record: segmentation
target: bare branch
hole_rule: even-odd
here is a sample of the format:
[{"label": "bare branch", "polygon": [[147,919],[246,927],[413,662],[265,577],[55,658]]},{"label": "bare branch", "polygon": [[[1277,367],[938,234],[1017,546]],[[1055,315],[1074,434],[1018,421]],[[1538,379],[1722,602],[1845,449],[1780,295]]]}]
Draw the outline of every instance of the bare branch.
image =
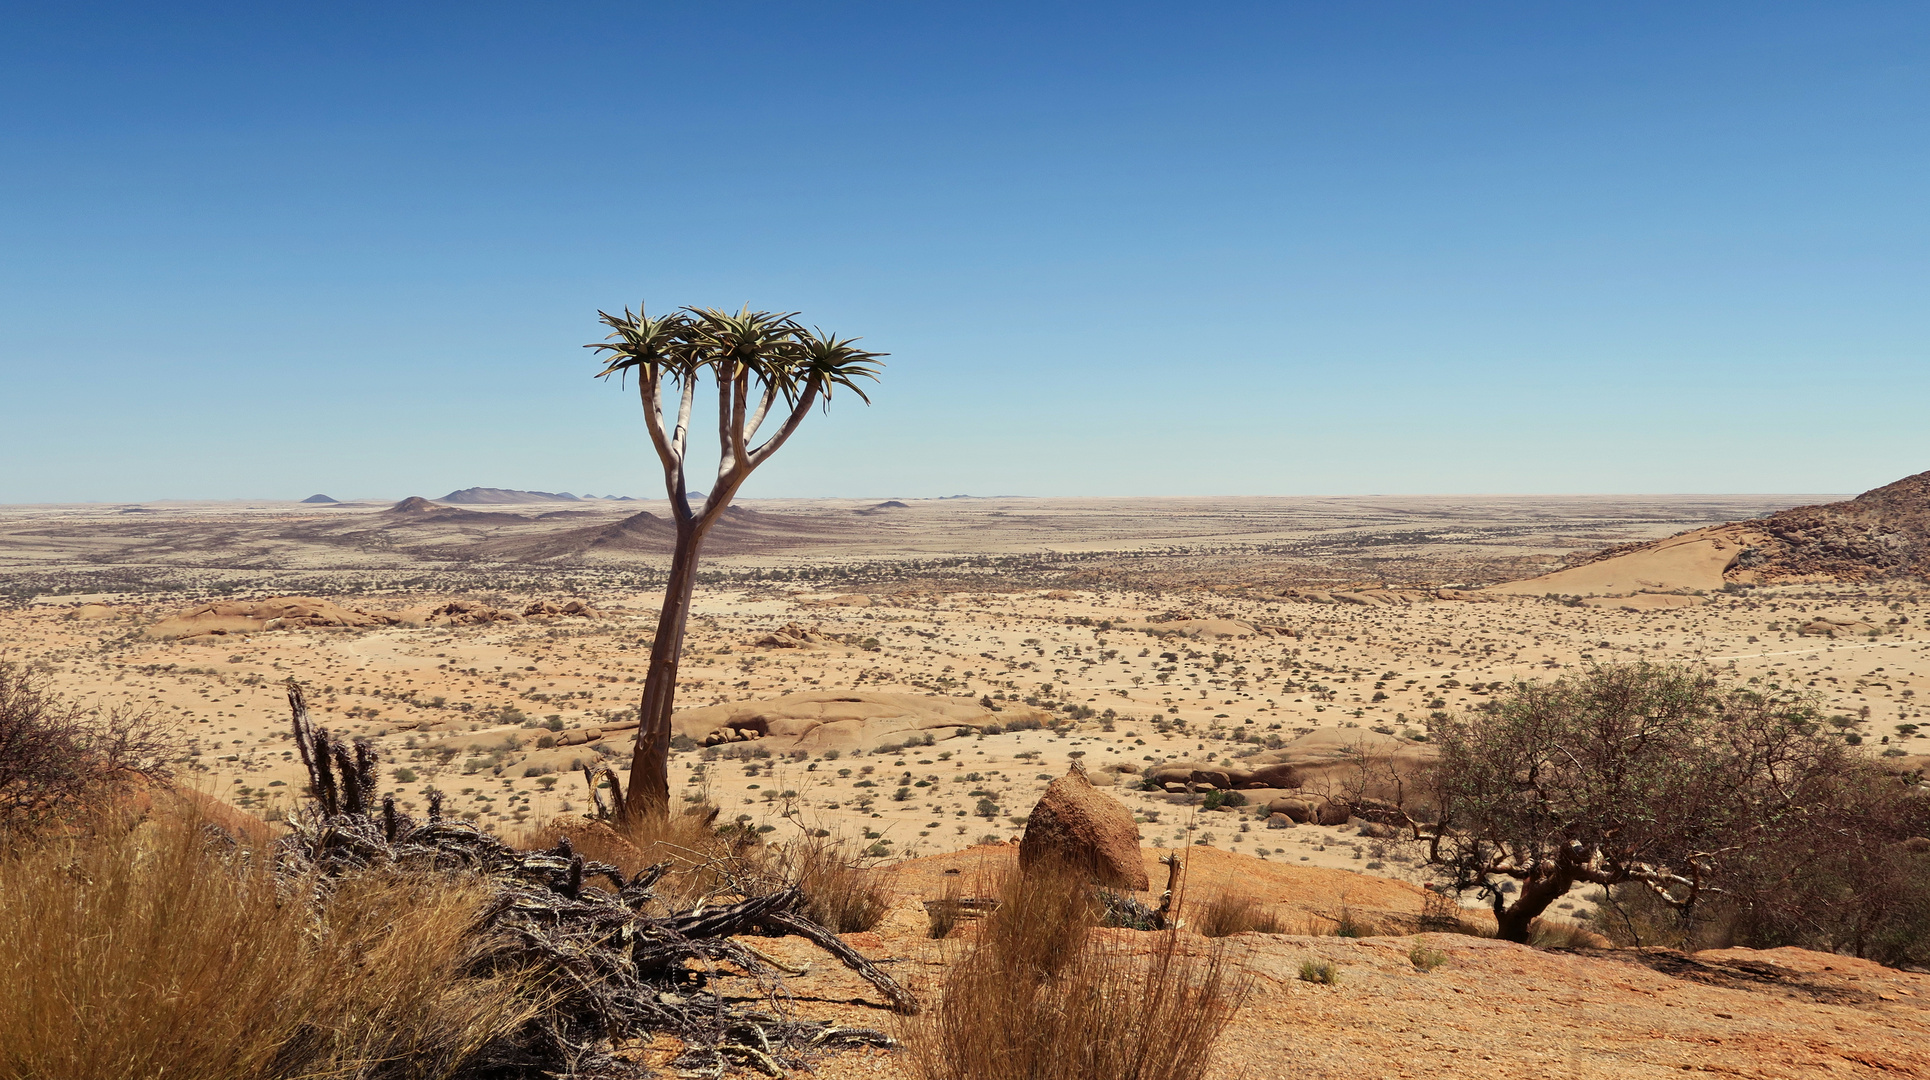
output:
[{"label": "bare branch", "polygon": [[754,438],[766,417],[779,392],[779,385],[774,381],[766,383],[757,410],[750,416],[743,428],[743,439],[747,442]]},{"label": "bare branch", "polygon": [[681,379],[681,396],[674,433],[671,440],[672,452],[681,466],[686,449],[689,423],[693,406],[696,383],[695,372],[686,372]]}]

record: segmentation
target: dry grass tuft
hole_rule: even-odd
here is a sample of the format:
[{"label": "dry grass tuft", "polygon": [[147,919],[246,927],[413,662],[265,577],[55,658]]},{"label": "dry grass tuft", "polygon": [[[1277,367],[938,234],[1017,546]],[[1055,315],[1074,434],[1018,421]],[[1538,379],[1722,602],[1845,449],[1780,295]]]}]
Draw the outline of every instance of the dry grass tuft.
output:
[{"label": "dry grass tuft", "polygon": [[1448,957],[1442,952],[1429,946],[1426,942],[1416,939],[1410,947],[1408,958],[1415,969],[1424,973],[1430,973],[1448,962]]},{"label": "dry grass tuft", "polygon": [[1610,941],[1590,927],[1561,919],[1539,918],[1531,922],[1529,928],[1529,944],[1539,948],[1592,949],[1612,947]]},{"label": "dry grass tuft", "polygon": [[1338,916],[1327,916],[1312,914],[1307,915],[1305,932],[1307,936],[1331,936],[1347,938],[1358,938],[1374,936],[1380,932],[1377,926],[1353,913],[1349,907],[1343,905]]},{"label": "dry grass tuft", "polygon": [[463,977],[481,893],[456,879],[409,883],[373,876],[345,881],[322,909],[304,902],[306,884],[279,898],[264,852],[212,850],[197,820],[183,810],[137,826],[125,819],[11,851],[0,861],[0,1076],[85,1080],[142,1076],[226,1078],[393,1078],[459,1075],[479,1069],[494,1046],[521,1028],[541,1008],[531,987],[516,976]]},{"label": "dry grass tuft", "polygon": [[934,939],[946,939],[956,928],[961,915],[957,904],[958,896],[956,889],[950,889],[935,902],[926,902],[926,906],[929,928],[929,936]]},{"label": "dry grass tuft", "polygon": [[734,891],[733,880],[762,870],[763,854],[756,840],[741,833],[721,831],[714,824],[717,808],[700,804],[682,812],[607,822],[584,817],[562,817],[542,825],[534,825],[504,840],[521,850],[552,850],[567,836],[572,850],[588,859],[616,865],[628,876],[657,863],[670,863],[671,869],[654,888],[663,910],[686,908],[711,897]]},{"label": "dry grass tuft", "polygon": [[894,896],[884,876],[847,858],[844,843],[812,837],[796,841],[781,853],[784,876],[798,886],[805,897],[807,917],[838,934],[872,930],[888,912]]},{"label": "dry grass tuft", "polygon": [[1338,986],[1341,980],[1340,972],[1333,963],[1309,958],[1301,961],[1298,972],[1298,978],[1302,981],[1329,986]]},{"label": "dry grass tuft", "polygon": [[1251,895],[1226,891],[1218,894],[1195,911],[1191,928],[1207,937],[1220,938],[1246,932],[1286,933],[1284,920],[1272,907]]},{"label": "dry grass tuft", "polygon": [[[1083,881],[1062,875],[1037,872],[1006,881],[999,909],[982,922],[976,943],[952,968],[938,1001],[924,1014],[908,1022],[904,1038],[914,1071],[924,1080],[1190,1080],[1205,1075],[1211,1050],[1246,990],[1244,979],[1219,945],[1196,951],[1177,932],[1093,934],[1098,909]],[[1140,954],[1131,946],[1142,943],[1151,948]]]},{"label": "dry grass tuft", "polygon": [[679,813],[655,816],[644,815],[620,823],[581,818],[559,818],[545,825],[527,829],[509,841],[521,850],[552,850],[566,836],[574,853],[620,867],[627,875],[664,861],[673,867],[655,887],[659,904],[666,910],[687,908],[710,898],[737,893],[747,884],[796,884],[806,897],[806,916],[840,934],[873,929],[889,910],[893,899],[887,879],[848,855],[848,845],[836,839],[804,837],[784,846],[765,845],[752,832],[715,826],[716,808],[701,804]]}]

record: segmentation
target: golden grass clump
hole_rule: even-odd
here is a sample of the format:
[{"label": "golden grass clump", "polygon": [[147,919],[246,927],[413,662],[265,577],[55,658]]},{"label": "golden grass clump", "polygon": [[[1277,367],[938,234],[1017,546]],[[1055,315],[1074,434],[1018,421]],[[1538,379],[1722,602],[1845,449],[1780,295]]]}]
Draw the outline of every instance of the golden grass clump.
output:
[{"label": "golden grass clump", "polygon": [[795,841],[779,855],[785,878],[799,887],[805,899],[805,915],[838,934],[872,930],[889,911],[894,897],[885,876],[859,864],[846,856],[845,844],[812,836]]},{"label": "golden grass clump", "polygon": [[783,846],[762,843],[754,834],[714,825],[718,810],[702,803],[679,813],[635,816],[627,820],[606,822],[583,818],[564,818],[526,829],[510,841],[521,850],[551,850],[566,836],[573,852],[587,859],[609,863],[630,874],[664,861],[673,867],[655,887],[659,903],[665,910],[686,908],[716,896],[730,894],[749,882],[772,887],[794,884],[803,892],[807,917],[839,934],[873,929],[889,910],[893,898],[886,877],[848,857],[847,845],[835,839],[807,836]]},{"label": "golden grass clump", "polygon": [[1346,938],[1358,938],[1374,936],[1380,932],[1380,928],[1373,923],[1358,916],[1347,906],[1343,904],[1337,916],[1310,914],[1306,917],[1304,933],[1308,936],[1330,936]]},{"label": "golden grass clump", "polygon": [[1093,931],[1098,910],[1084,881],[1067,874],[1036,872],[1011,878],[1000,888],[1000,907],[980,923],[975,943],[954,964],[934,1005],[906,1023],[905,1042],[912,1069],[923,1080],[1189,1080],[1206,1075],[1211,1049],[1246,991],[1244,978],[1219,944],[1205,945],[1174,932]]},{"label": "golden grass clump", "polygon": [[533,988],[518,976],[464,977],[481,892],[456,879],[410,883],[374,876],[345,881],[318,910],[304,881],[278,896],[266,852],[211,848],[196,816],[176,808],[151,821],[103,820],[92,829],[19,846],[0,856],[0,1077],[75,1080],[160,1076],[216,1080],[248,1078],[410,1078],[459,1074],[530,1020],[542,1007]]},{"label": "golden grass clump", "polygon": [[587,859],[616,865],[628,876],[657,863],[668,862],[672,868],[653,889],[663,910],[683,909],[714,896],[732,891],[732,878],[758,869],[757,840],[737,831],[720,831],[714,824],[717,808],[700,804],[677,813],[636,815],[624,820],[602,821],[584,817],[560,817],[546,824],[530,826],[505,840],[520,850],[552,850],[566,836],[573,851]]},{"label": "golden grass clump", "polygon": [[1208,902],[1196,909],[1192,921],[1192,928],[1206,937],[1220,938],[1246,932],[1285,933],[1285,925],[1279,913],[1266,903],[1248,894],[1227,890],[1214,895]]},{"label": "golden grass clump", "polygon": [[1565,920],[1552,918],[1537,918],[1529,924],[1529,944],[1539,948],[1587,949],[1612,947],[1610,940],[1589,926]]}]

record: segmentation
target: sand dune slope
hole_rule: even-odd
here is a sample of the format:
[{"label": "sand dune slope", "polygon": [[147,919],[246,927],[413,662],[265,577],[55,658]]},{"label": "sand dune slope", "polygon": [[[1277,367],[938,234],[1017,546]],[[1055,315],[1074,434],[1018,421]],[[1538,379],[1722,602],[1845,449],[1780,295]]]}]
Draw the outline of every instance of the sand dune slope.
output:
[{"label": "sand dune slope", "polygon": [[1529,579],[1490,586],[1486,592],[1515,595],[1539,595],[1626,596],[1637,593],[1720,589],[1725,583],[1724,574],[1750,545],[1744,527],[1732,524],[1695,530],[1672,537],[1640,550]]}]

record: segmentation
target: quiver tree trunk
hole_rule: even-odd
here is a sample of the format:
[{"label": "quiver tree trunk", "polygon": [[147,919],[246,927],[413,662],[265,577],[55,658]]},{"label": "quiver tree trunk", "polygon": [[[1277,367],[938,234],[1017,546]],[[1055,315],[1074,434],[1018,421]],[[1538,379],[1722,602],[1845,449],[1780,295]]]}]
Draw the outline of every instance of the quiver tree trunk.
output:
[{"label": "quiver tree trunk", "polygon": [[668,762],[680,658],[694,586],[702,535],[689,525],[690,537],[686,542],[686,527],[681,525],[649,662],[643,696],[639,709],[639,724],[629,790],[619,810],[625,816],[667,814],[669,807]]}]

